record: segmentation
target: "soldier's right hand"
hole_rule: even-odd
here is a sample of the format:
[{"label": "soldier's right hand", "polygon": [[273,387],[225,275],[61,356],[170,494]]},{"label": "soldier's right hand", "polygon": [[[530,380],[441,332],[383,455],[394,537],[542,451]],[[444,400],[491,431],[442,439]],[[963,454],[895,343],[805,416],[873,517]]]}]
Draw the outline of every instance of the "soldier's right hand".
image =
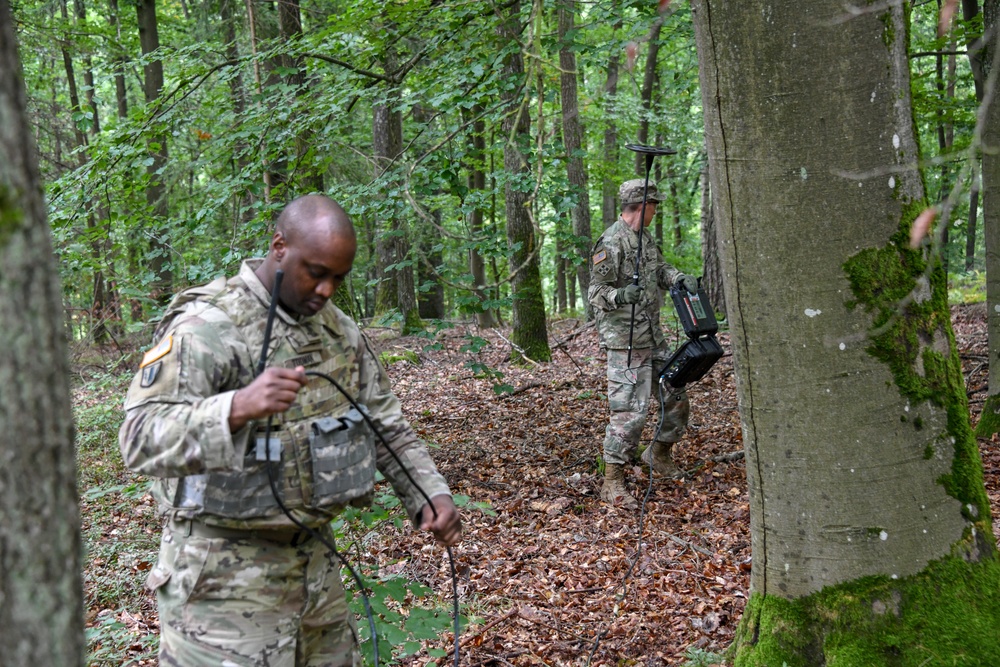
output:
[{"label": "soldier's right hand", "polygon": [[615,300],[619,305],[624,304],[633,304],[638,303],[641,297],[642,288],[638,285],[634,284],[630,284],[625,287],[618,289],[615,295]]},{"label": "soldier's right hand", "polygon": [[236,392],[233,398],[229,420],[230,429],[234,432],[238,430],[251,420],[265,418],[285,411],[294,403],[298,392],[308,382],[303,366],[293,369],[269,367],[251,383]]}]

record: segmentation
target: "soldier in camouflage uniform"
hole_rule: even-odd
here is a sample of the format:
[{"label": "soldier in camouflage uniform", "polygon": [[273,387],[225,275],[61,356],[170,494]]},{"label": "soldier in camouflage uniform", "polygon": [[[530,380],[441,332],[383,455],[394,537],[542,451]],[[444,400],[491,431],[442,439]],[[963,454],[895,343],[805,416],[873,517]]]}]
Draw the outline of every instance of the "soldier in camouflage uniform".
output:
[{"label": "soldier in camouflage uniform", "polygon": [[[360,664],[354,621],[348,609],[337,557],[283,513],[271,490],[271,480],[292,517],[333,541],[330,521],[347,505],[367,505],[373,494],[376,467],[393,486],[412,522],[449,546],[461,540],[460,519],[446,483],[404,417],[371,345],[354,322],[328,300],[352,268],[356,247],[355,231],[342,207],[326,197],[313,195],[294,200],[280,215],[265,259],[245,261],[238,275],[178,294],[167,309],[125,400],[126,417],[120,431],[120,450],[129,469],[155,477],[154,494],[164,515],[160,554],[146,585],[157,594],[161,633],[159,664],[165,667],[337,667]],[[265,371],[256,374],[276,270],[284,270]],[[327,380],[304,373],[313,369],[334,377],[368,414],[398,457],[401,465],[375,437],[356,409]],[[267,464],[267,453],[280,451],[280,462]],[[264,437],[269,417],[272,423],[269,439]],[[414,482],[431,498],[429,506]]]},{"label": "soldier in camouflage uniform", "polygon": [[[697,287],[696,279],[685,275],[665,262],[653,238],[645,228],[655,215],[657,203],[665,199],[649,181],[644,220],[640,220],[645,179],[633,179],[622,184],[619,190],[622,212],[617,221],[608,228],[594,246],[588,299],[594,309],[602,347],[608,351],[608,396],[611,415],[604,442],[605,478],[601,498],[609,503],[620,502],[627,507],[637,507],[637,502],[624,486],[624,468],[634,457],[646,419],[652,390],[654,369],[661,369],[670,355],[660,324],[660,310],[663,303],[663,291],[678,283],[693,292]],[[661,428],[654,443],[643,452],[642,459],[659,475],[671,477],[679,473],[671,458],[671,445],[680,439],[688,424],[689,404],[685,390],[668,388]],[[633,284],[640,229],[644,235],[638,285]],[[631,363],[628,352],[630,329],[633,325]]]}]

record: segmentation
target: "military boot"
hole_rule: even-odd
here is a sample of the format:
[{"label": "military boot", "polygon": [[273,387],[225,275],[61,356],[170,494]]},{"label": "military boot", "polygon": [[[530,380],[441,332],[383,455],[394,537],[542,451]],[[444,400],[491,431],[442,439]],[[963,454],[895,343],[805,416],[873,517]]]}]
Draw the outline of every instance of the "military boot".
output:
[{"label": "military boot", "polygon": [[642,461],[648,465],[652,471],[661,476],[675,479],[680,477],[684,474],[674,463],[671,455],[672,443],[660,442],[655,442],[645,450],[641,457]]},{"label": "military boot", "polygon": [[603,486],[601,490],[601,499],[608,503],[614,505],[616,501],[620,499],[621,505],[626,508],[638,508],[638,503],[634,497],[629,494],[624,482],[624,466],[620,464],[614,464],[608,463],[605,467],[605,477]]}]

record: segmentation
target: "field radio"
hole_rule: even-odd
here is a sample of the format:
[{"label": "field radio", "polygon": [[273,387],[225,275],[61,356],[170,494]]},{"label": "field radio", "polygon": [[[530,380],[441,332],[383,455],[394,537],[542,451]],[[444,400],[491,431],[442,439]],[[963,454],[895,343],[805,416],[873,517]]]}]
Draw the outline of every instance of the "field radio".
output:
[{"label": "field radio", "polygon": [[691,293],[682,287],[676,286],[670,288],[670,295],[688,340],[670,357],[657,376],[676,388],[680,388],[703,377],[708,371],[723,355],[723,350],[715,336],[718,330],[718,326],[713,309],[705,291],[699,286],[697,292]]}]

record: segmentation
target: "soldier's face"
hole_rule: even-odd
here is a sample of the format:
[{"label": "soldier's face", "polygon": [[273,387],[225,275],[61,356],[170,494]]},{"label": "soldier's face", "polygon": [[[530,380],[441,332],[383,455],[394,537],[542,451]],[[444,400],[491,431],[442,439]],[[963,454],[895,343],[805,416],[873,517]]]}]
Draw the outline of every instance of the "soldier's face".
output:
[{"label": "soldier's face", "polygon": [[645,208],[645,215],[643,223],[644,227],[649,225],[656,213],[657,207],[657,202],[652,200],[647,200]]},{"label": "soldier's face", "polygon": [[279,298],[281,304],[286,310],[305,316],[312,316],[321,309],[346,278],[352,267],[356,251],[356,240],[342,235],[322,234],[286,243],[283,239],[276,241],[276,249],[281,251],[280,267],[284,272]]}]

